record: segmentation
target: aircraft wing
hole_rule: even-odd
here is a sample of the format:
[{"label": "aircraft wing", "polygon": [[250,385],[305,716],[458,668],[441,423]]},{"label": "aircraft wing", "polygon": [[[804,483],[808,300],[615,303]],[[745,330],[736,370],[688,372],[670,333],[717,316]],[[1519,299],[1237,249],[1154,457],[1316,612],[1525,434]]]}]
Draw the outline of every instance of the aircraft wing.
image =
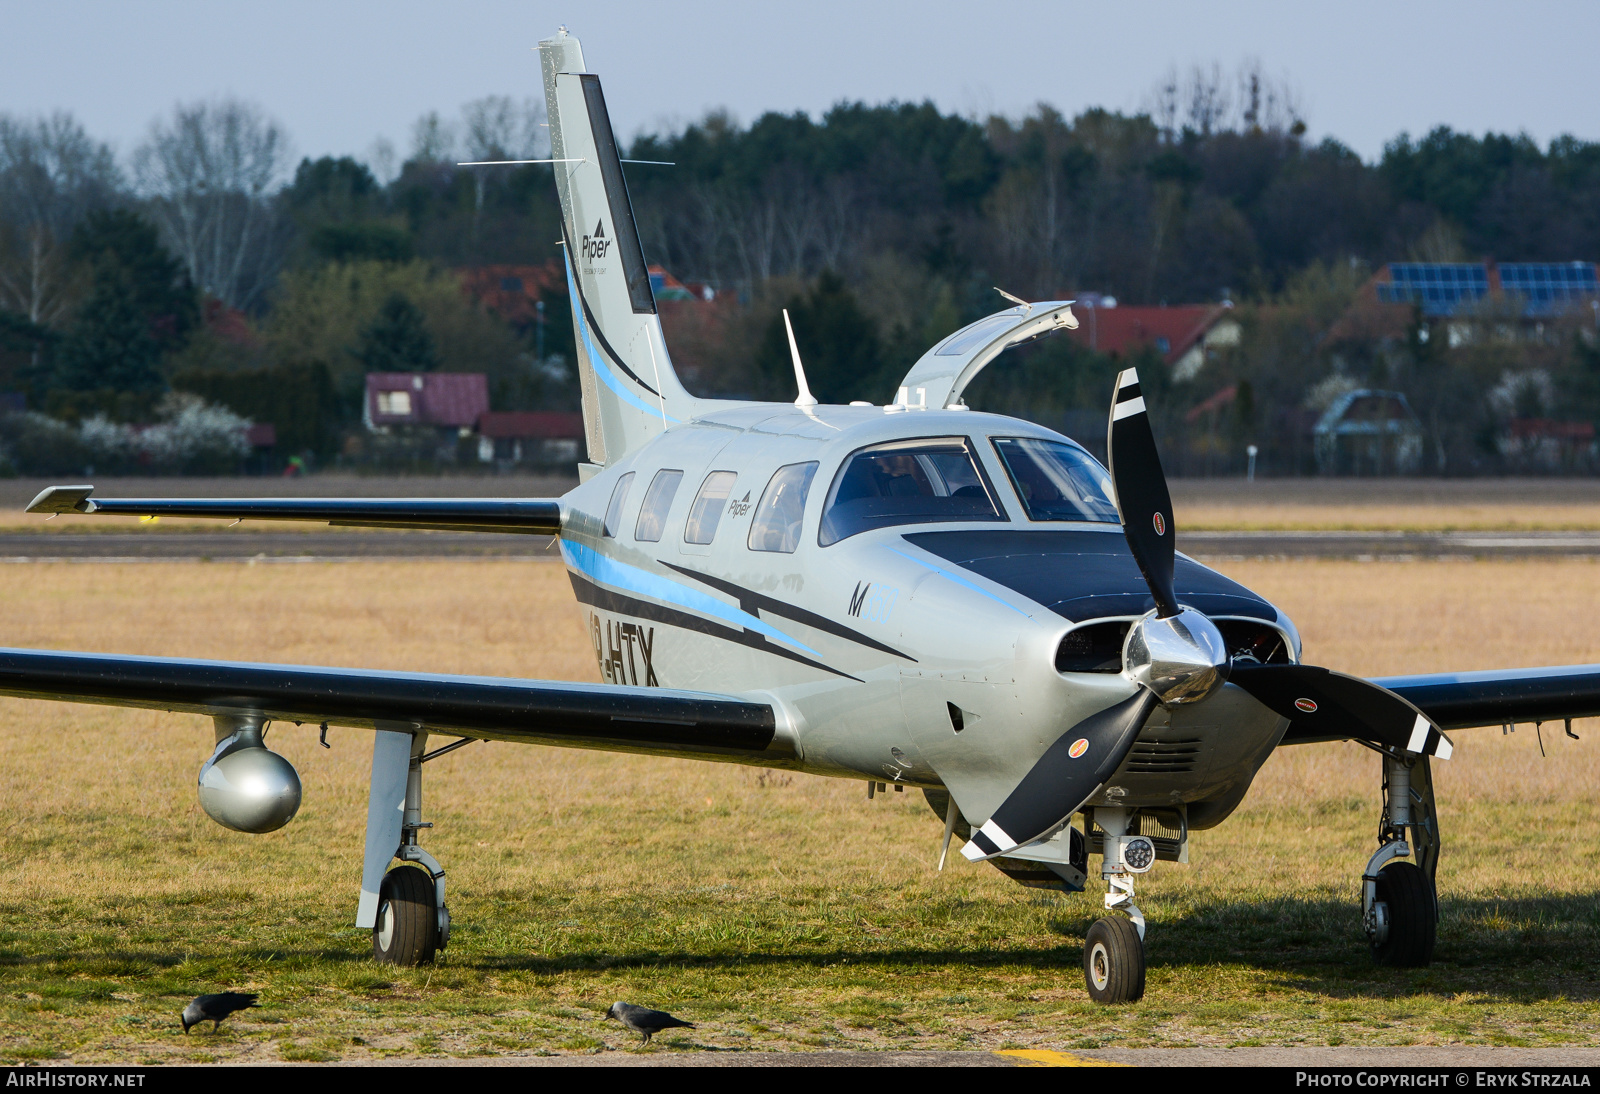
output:
[{"label": "aircraft wing", "polygon": [[0,695],[216,715],[250,713],[276,720],[372,728],[409,728],[488,739],[669,755],[780,760],[793,756],[776,738],[776,714],[771,704],[730,696],[656,688],[565,682],[0,648]]},{"label": "aircraft wing", "polygon": [[26,512],[56,514],[93,514],[323,522],[337,526],[558,535],[561,529],[560,501],[552,499],[428,498],[421,499],[387,498],[104,499],[92,499],[92,485],[46,487],[29,505]]},{"label": "aircraft wing", "polygon": [[[1600,716],[1600,664],[1432,674],[1375,678],[1371,682],[1394,692],[1416,706],[1444,730]],[[1335,739],[1324,736],[1297,736],[1293,723],[1282,742],[1290,744]]]}]

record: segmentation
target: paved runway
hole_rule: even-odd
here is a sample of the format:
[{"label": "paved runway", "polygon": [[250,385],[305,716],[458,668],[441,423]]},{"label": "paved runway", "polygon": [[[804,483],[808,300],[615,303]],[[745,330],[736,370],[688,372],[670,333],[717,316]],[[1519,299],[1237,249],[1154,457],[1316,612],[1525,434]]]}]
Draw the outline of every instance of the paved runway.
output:
[{"label": "paved runway", "polygon": [[[0,533],[0,562],[57,560],[106,561],[193,559],[220,561],[285,561],[369,558],[452,558],[557,559],[550,537],[495,533],[290,531],[245,529],[230,531],[148,531],[85,533]],[[1600,532],[1464,532],[1435,533],[1337,532],[1179,532],[1178,548],[1199,559],[1284,558],[1402,559],[1434,558],[1600,557]]]}]

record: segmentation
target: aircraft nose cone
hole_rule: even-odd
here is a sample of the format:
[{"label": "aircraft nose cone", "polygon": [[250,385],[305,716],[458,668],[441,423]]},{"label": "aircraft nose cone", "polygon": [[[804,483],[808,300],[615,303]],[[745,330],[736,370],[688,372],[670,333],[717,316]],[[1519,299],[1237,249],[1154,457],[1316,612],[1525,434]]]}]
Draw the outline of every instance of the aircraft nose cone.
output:
[{"label": "aircraft nose cone", "polygon": [[1134,679],[1151,690],[1163,704],[1173,705],[1195,702],[1204,699],[1226,681],[1230,665],[1226,646],[1218,629],[1207,617],[1190,609],[1183,609],[1176,615],[1163,619],[1150,612],[1130,628],[1124,650],[1124,665]]}]

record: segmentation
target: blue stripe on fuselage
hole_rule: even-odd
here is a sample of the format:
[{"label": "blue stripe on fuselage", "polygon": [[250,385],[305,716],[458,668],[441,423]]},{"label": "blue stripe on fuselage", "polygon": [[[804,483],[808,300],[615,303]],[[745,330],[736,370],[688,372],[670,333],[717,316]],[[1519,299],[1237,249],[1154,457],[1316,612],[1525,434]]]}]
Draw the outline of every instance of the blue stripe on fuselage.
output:
[{"label": "blue stripe on fuselage", "polygon": [[679,424],[680,420],[667,415],[662,407],[649,405],[627,389],[609,367],[605,358],[593,342],[587,323],[583,315],[583,306],[574,279],[570,259],[565,264],[570,295],[580,336],[596,374],[607,386],[627,403],[667,423]]},{"label": "blue stripe on fuselage", "polygon": [[616,561],[581,543],[563,540],[560,544],[564,558],[569,565],[599,584],[610,586],[704,613],[786,644],[816,657],[816,651],[754,616],[698,590],[636,567]]}]

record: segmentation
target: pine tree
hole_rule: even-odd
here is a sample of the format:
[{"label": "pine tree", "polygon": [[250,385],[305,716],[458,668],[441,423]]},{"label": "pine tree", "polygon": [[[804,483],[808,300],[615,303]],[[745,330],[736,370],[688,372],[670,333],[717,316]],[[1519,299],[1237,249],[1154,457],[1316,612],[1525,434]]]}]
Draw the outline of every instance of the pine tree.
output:
[{"label": "pine tree", "polygon": [[419,308],[401,294],[395,293],[386,300],[377,318],[364,332],[356,355],[369,372],[427,371],[437,369],[440,363],[432,336],[427,329],[424,315]]},{"label": "pine tree", "polygon": [[[786,306],[791,316],[797,345],[812,392],[820,402],[837,404],[859,399],[887,402],[894,392],[882,390],[889,381],[881,375],[883,362],[882,348],[876,325],[838,275],[828,270],[822,274],[807,297],[792,297]],[[760,368],[776,391],[793,391],[794,383],[791,358],[781,313],[773,318],[764,336],[758,356]]]},{"label": "pine tree", "polygon": [[160,243],[155,228],[127,209],[91,214],[75,233],[69,250],[73,259],[89,269],[91,288],[65,332],[56,355],[53,382],[58,387],[80,391],[154,392],[165,386],[160,367],[163,353],[180,348],[198,320],[197,297],[180,264]]}]

